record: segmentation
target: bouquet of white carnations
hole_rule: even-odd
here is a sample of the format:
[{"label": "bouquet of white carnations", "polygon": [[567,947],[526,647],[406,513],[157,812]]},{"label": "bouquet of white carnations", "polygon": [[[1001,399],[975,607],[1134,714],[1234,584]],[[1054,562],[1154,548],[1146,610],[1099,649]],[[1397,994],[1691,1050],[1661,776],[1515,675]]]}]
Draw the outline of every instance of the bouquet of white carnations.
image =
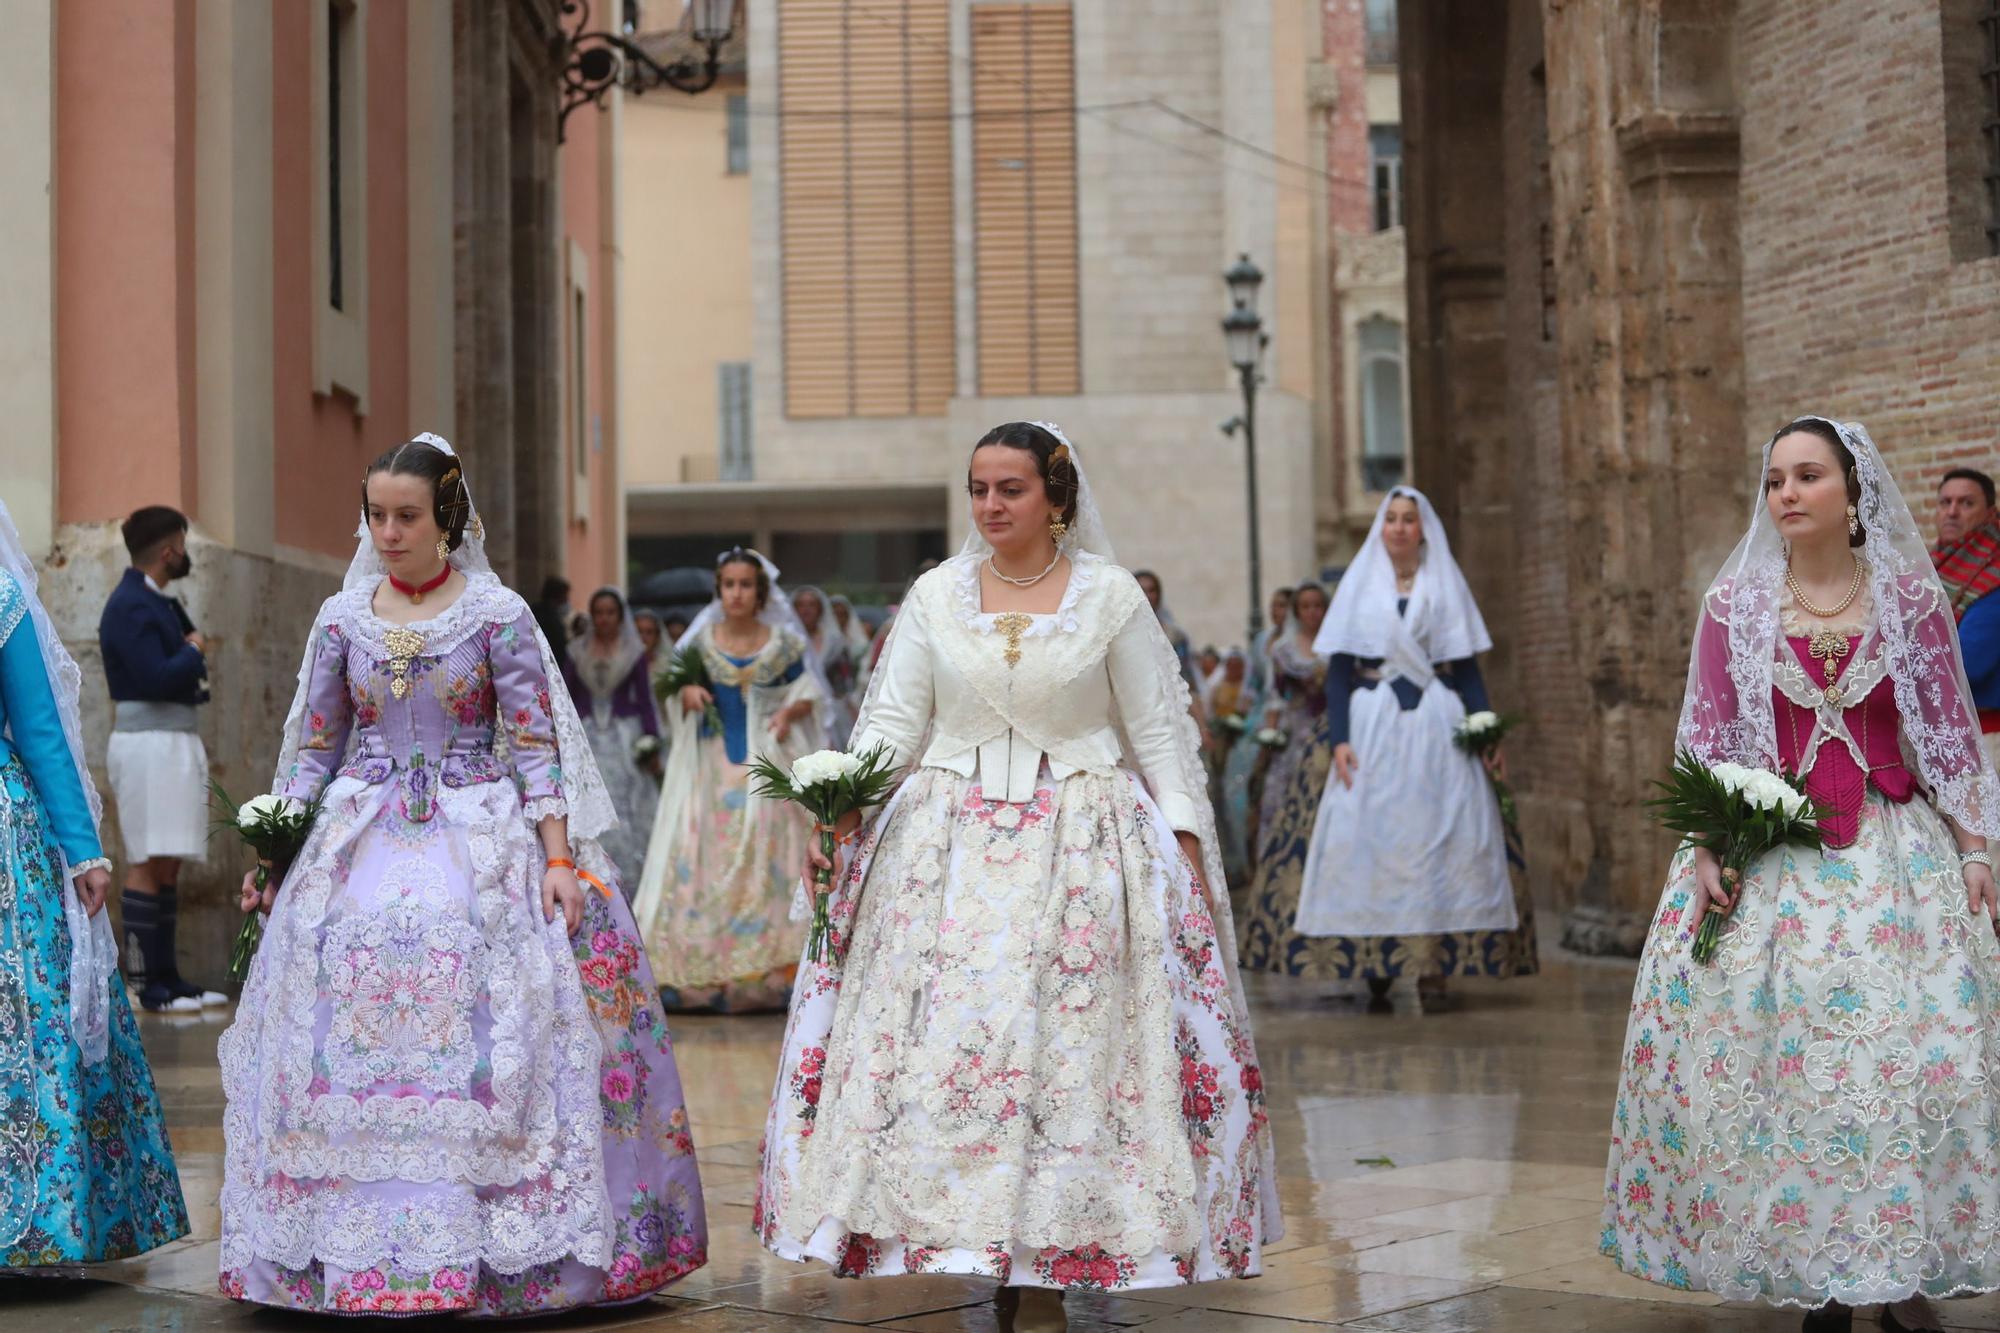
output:
[{"label": "bouquet of white carnations", "polygon": [[655,759],[661,753],[661,744],[658,737],[642,733],[633,743],[632,752],[635,762],[643,766]]},{"label": "bouquet of white carnations", "polygon": [[[1655,784],[1664,795],[1648,803],[1661,825],[1682,835],[1688,844],[1709,850],[1719,858],[1733,903],[1739,901],[1745,873],[1753,862],[1776,847],[1793,845],[1816,849],[1822,845],[1817,821],[1826,816],[1805,794],[1796,781],[1773,772],[1727,762],[1706,766],[1691,751],[1679,750],[1667,781]],[[1695,963],[1706,965],[1713,959],[1724,920],[1729,913],[1711,906],[1704,914],[1691,950]]]},{"label": "bouquet of white carnations", "polygon": [[[804,807],[814,817],[822,854],[831,865],[836,851],[835,824],[845,815],[881,803],[897,776],[890,747],[880,745],[864,756],[823,749],[797,759],[788,772],[767,758],[758,758],[751,766],[751,776],[759,783],[757,794],[762,798],[791,801]],[[815,873],[812,918],[806,954],[813,963],[823,962],[829,930],[828,908],[832,870],[818,867]]]},{"label": "bouquet of white carnations", "polygon": [[1481,710],[1468,715],[1454,731],[1453,742],[1460,750],[1481,760],[1485,765],[1488,778],[1496,796],[1503,820],[1511,828],[1517,824],[1517,808],[1511,788],[1498,774],[1489,760],[1499,749],[1505,738],[1518,724],[1519,719],[1513,715],[1502,715],[1490,710]]},{"label": "bouquet of white carnations", "polygon": [[[274,873],[289,865],[303,845],[322,807],[319,799],[307,802],[273,794],[259,795],[238,806],[220,784],[212,781],[209,788],[218,813],[212,827],[233,831],[258,854],[254,883],[259,892],[268,887]],[[228,973],[231,980],[240,984],[245,979],[264,930],[263,913],[254,907],[246,916],[231,950]]]},{"label": "bouquet of white carnations", "polygon": [[1213,723],[1215,729],[1233,736],[1241,736],[1248,730],[1248,722],[1241,713],[1225,713],[1217,716]]},{"label": "bouquet of white carnations", "polygon": [[1285,732],[1275,727],[1266,727],[1256,732],[1255,739],[1258,744],[1272,750],[1283,750],[1289,743],[1289,739]]},{"label": "bouquet of white carnations", "polygon": [[657,700],[663,706],[676,697],[683,688],[690,685],[698,686],[711,694],[711,702],[704,708],[701,723],[703,737],[722,735],[723,725],[719,710],[713,701],[714,688],[708,675],[700,647],[690,643],[673,656],[668,665],[656,675],[653,686]]}]

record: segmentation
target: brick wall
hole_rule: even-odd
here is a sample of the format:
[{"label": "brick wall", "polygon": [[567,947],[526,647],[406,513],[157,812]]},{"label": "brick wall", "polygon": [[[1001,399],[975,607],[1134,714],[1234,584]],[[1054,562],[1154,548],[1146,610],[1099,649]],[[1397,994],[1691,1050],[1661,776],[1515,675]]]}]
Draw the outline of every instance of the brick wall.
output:
[{"label": "brick wall", "polygon": [[1919,0],[1811,5],[1759,0],[1740,8],[1738,76],[1742,108],[1743,337],[1750,444],[1799,412],[1823,412],[1863,421],[1886,453],[1928,533],[1928,506],[1936,477],[1953,464],[2000,467],[2000,259],[1954,257],[1945,137],[1947,44],[1972,46],[1971,7]]}]

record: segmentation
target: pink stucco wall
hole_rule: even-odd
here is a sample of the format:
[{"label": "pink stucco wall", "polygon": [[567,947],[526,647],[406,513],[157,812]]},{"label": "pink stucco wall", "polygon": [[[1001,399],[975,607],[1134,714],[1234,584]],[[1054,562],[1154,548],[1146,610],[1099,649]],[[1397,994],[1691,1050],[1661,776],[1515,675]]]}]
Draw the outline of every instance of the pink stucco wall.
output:
[{"label": "pink stucco wall", "polygon": [[[588,414],[592,421],[603,420],[604,450],[590,457],[591,498],[589,522],[567,524],[566,573],[581,599],[590,589],[606,584],[623,586],[623,559],[616,547],[618,489],[616,436],[607,417],[611,397],[611,350],[604,334],[606,313],[615,294],[612,250],[603,198],[605,142],[610,130],[610,118],[588,108],[571,115],[559,160],[565,258],[573,241],[589,259],[589,313],[586,330]],[[565,280],[564,330],[571,319]]]},{"label": "pink stucco wall", "polygon": [[88,522],[120,517],[142,504],[167,503],[192,511],[196,492],[193,220],[194,0],[71,0],[58,8],[56,79],[56,336],[60,522]]},{"label": "pink stucco wall", "polygon": [[323,396],[313,392],[312,325],[321,294],[313,288],[312,246],[313,169],[321,148],[311,128],[311,99],[316,70],[312,56],[309,7],[284,3],[273,8],[273,218],[276,525],[280,543],[339,557],[352,553],[361,475],[370,459],[409,435],[407,182],[406,117],[407,0],[373,0],[367,12],[366,50],[369,410],[363,418],[345,393]]}]

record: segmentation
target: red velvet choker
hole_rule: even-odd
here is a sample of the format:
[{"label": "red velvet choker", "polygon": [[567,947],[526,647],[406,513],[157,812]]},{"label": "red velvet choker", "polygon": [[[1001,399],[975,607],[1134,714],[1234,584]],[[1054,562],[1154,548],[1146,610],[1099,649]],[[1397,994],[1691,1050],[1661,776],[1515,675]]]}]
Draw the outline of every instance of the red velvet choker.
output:
[{"label": "red velvet choker", "polygon": [[409,598],[412,604],[419,605],[423,602],[425,595],[433,591],[445,583],[452,571],[448,562],[443,569],[434,577],[420,586],[413,585],[390,573],[388,577],[392,587]]}]

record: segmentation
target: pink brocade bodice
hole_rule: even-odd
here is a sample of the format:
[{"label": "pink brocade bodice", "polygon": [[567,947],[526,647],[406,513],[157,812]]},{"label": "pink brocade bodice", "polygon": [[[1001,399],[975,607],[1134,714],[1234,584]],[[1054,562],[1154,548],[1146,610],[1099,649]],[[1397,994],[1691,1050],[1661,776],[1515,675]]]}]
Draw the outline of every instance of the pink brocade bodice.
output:
[{"label": "pink brocade bodice", "polygon": [[[1835,658],[1835,681],[1827,683],[1824,664],[1810,655],[1807,636],[1788,636],[1786,641],[1803,674],[1782,670],[1772,696],[1779,758],[1784,769],[1791,774],[1805,773],[1805,791],[1817,805],[1834,813],[1819,824],[1826,847],[1840,848],[1852,845],[1858,836],[1860,812],[1870,784],[1891,802],[1906,803],[1916,792],[1916,780],[1904,763],[1900,741],[1900,718],[1891,681],[1881,668],[1879,652],[1863,655],[1861,635],[1848,638],[1848,656]],[[1848,698],[1850,683],[1857,698]]]}]

